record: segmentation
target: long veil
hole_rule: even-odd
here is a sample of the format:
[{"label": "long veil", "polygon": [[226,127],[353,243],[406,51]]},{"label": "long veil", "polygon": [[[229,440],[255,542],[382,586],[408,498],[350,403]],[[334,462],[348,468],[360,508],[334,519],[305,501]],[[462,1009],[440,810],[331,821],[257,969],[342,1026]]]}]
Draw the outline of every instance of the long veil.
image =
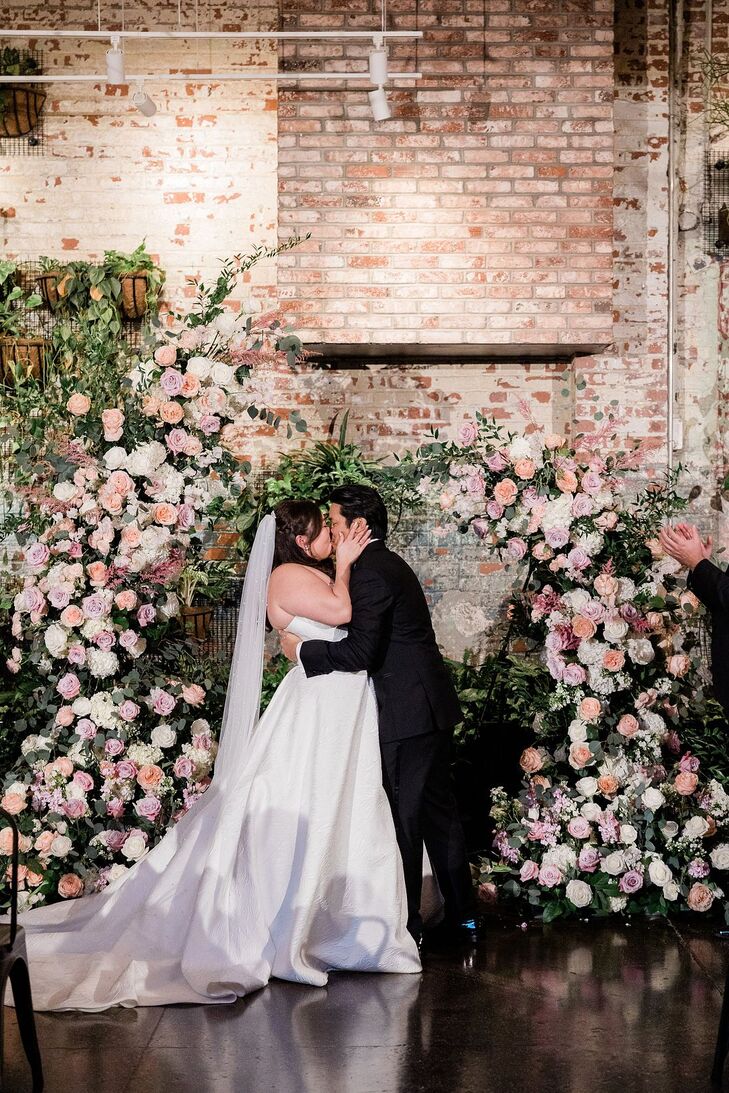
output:
[{"label": "long veil", "polygon": [[272,513],[263,518],[258,528],[248,563],[240,605],[236,636],[220,733],[219,748],[214,771],[214,782],[219,785],[229,772],[237,770],[250,742],[258,718],[262,681],[268,582],[270,577],[275,543],[276,520]]}]

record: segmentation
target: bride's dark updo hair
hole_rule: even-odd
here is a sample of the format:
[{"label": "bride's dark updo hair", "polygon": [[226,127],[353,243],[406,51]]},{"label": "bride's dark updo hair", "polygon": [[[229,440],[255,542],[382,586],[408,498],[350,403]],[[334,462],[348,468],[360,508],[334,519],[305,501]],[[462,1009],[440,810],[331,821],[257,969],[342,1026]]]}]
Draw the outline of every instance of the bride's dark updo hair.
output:
[{"label": "bride's dark updo hair", "polygon": [[288,563],[295,563],[317,568],[330,576],[334,576],[334,566],[331,559],[318,560],[310,556],[296,542],[297,536],[304,536],[309,544],[319,536],[325,522],[321,510],[315,503],[308,500],[291,499],[279,503],[275,508],[276,528],[273,568]]}]

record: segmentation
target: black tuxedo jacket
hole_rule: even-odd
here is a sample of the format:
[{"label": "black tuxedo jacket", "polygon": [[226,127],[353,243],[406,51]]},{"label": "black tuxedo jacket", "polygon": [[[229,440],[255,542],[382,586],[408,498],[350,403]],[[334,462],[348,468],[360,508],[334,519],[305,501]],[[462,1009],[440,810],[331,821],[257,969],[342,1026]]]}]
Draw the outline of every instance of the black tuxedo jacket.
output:
[{"label": "black tuxedo jacket", "polygon": [[387,548],[384,542],[376,541],[368,545],[353,568],[350,581],[352,616],[347,638],[339,642],[305,641],[300,648],[301,663],[309,677],[337,671],[352,672],[367,670],[373,681],[378,702],[380,739],[384,743],[452,728],[462,717],[456,692],[437,645],[425,597],[416,575],[405,561]]},{"label": "black tuxedo jacket", "polygon": [[712,633],[711,646],[713,687],[715,696],[729,715],[729,575],[706,558],[700,562],[689,575],[688,585],[712,614]]}]

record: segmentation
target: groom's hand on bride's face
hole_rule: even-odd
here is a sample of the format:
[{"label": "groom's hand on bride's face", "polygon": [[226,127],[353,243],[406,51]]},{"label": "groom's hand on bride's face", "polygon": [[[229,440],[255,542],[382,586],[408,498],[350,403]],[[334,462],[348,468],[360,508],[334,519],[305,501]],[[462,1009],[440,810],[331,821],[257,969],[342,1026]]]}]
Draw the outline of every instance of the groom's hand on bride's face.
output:
[{"label": "groom's hand on bride's face", "polygon": [[289,661],[296,663],[298,662],[297,653],[298,647],[301,643],[301,639],[285,631],[279,631],[280,642],[282,651]]}]

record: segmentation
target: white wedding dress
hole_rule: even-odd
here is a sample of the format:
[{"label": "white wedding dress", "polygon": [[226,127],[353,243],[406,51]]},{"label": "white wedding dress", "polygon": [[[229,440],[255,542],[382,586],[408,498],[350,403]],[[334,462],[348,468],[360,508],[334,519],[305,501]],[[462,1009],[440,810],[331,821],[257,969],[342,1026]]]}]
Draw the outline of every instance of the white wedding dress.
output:
[{"label": "white wedding dress", "polygon": [[[339,673],[308,679],[300,666],[289,672],[253,731],[241,765],[214,779],[207,792],[140,862],[101,893],[28,911],[19,918],[26,931],[34,1006],[40,1010],[101,1010],[114,1005],[126,1006],[230,1002],[265,985],[273,977],[316,986],[325,985],[329,970],[413,973],[421,971],[417,948],[406,928],[407,910],[403,873],[390,809],[382,784],[375,697],[366,673]],[[340,640],[344,632],[298,617],[288,627],[298,637]],[[232,723],[223,733],[235,733]]]}]

